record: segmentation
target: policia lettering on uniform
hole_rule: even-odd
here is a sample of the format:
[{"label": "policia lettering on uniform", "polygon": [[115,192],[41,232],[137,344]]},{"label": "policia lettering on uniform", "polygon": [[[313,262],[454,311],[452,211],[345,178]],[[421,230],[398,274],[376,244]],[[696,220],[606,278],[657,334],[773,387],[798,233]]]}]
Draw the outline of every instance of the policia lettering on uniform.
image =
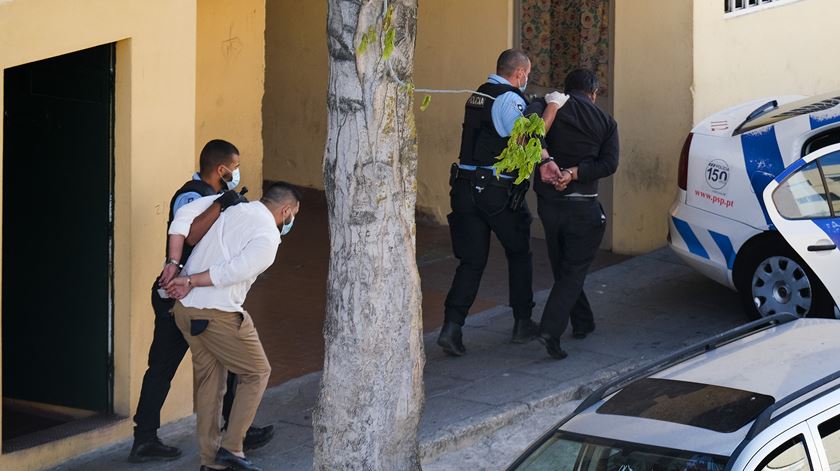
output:
[{"label": "policia lettering on uniform", "polygon": [[523,92],[530,70],[530,61],[522,51],[508,50],[502,53],[497,62],[497,73],[490,76],[466,102],[459,161],[451,166],[450,181],[451,212],[448,217],[454,254],[459,261],[445,304],[445,320],[437,342],[450,355],[461,356],[466,352],[461,333],[469,308],[473,304],[487,260],[491,233],[495,233],[505,250],[509,268],[510,300],[515,320],[512,342],[523,343],[536,337],[536,325],[530,320],[533,306],[532,279],[532,256],[530,248],[530,226],[532,218],[524,199],[529,184],[513,185],[514,178],[510,175],[495,175],[492,166],[505,147],[514,123],[521,115],[528,102]]}]

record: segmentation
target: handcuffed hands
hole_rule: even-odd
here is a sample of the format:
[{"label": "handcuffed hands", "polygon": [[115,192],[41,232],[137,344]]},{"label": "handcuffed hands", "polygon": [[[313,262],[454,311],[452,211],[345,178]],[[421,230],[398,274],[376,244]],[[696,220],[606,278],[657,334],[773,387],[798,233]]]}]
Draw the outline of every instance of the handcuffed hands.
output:
[{"label": "handcuffed hands", "polygon": [[540,177],[543,181],[555,187],[557,191],[564,191],[572,179],[572,173],[569,171],[560,169],[558,165],[552,160],[550,160],[539,166]]},{"label": "handcuffed hands", "polygon": [[188,277],[176,277],[171,280],[166,284],[165,288],[167,293],[169,297],[180,300],[184,298],[191,290],[191,286]]},{"label": "handcuffed hands", "polygon": [[179,274],[180,270],[178,266],[172,263],[166,263],[159,277],[159,285],[164,288],[173,278]]},{"label": "handcuffed hands", "polygon": [[561,107],[566,103],[569,98],[570,97],[566,94],[555,91],[545,95],[545,99],[547,103],[553,103]]}]

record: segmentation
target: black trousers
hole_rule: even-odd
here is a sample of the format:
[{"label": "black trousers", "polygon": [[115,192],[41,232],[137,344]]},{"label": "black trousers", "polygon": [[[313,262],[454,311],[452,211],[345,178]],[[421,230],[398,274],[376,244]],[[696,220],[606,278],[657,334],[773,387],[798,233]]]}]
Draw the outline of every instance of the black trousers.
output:
[{"label": "black trousers", "polygon": [[[160,412],[171,386],[171,382],[189,346],[175,323],[170,311],[174,304],[174,300],[162,299],[157,292],[157,279],[152,288],[151,302],[155,315],[155,325],[152,343],[149,350],[148,367],[143,379],[138,405],[134,418],[135,425],[134,434],[135,440],[142,442],[154,439],[160,424]],[[224,398],[223,409],[224,423],[227,423],[235,392],[236,377],[230,372],[228,379],[228,388]]]},{"label": "black trousers", "polygon": [[475,182],[463,179],[458,179],[453,182],[450,194],[452,212],[448,215],[448,219],[454,255],[459,261],[452,284],[445,301],[445,321],[463,325],[469,309],[475,300],[489,252],[491,232],[495,233],[504,249],[508,263],[509,285],[509,302],[515,318],[526,319],[531,317],[533,305],[532,274],[532,254],[530,248],[530,227],[532,218],[526,204],[514,211],[508,208],[508,189],[486,185],[477,190]]},{"label": "black trousers", "polygon": [[573,330],[580,331],[594,327],[594,317],[589,303],[583,290],[584,281],[589,268],[595,257],[605,232],[606,218],[598,201],[594,199],[587,201],[550,201],[543,198],[538,198],[538,213],[545,230],[547,247],[553,274],[554,282],[542,317],[540,331],[558,339],[564,332],[571,318]]}]

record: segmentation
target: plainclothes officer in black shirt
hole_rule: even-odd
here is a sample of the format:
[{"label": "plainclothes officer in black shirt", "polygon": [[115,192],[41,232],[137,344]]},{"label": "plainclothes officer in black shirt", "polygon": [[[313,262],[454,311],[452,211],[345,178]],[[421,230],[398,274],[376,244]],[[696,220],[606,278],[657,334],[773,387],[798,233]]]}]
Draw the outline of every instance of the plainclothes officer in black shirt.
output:
[{"label": "plainclothes officer in black shirt", "polygon": [[[567,354],[561,349],[559,340],[571,318],[573,337],[582,339],[596,328],[591,308],[583,289],[586,274],[597,252],[605,231],[606,217],[598,200],[598,180],[612,175],[618,167],[619,149],[617,125],[614,119],[595,105],[598,88],[597,78],[591,70],[579,69],[570,73],[565,80],[565,93],[570,96],[561,109],[550,103],[543,114],[547,125],[546,143],[549,156],[542,161],[539,169],[541,178],[535,178],[534,188],[538,196],[538,213],[545,230],[547,247],[554,278],[554,282],[544,310],[540,326],[540,338],[550,356],[560,360]],[[525,113],[541,112],[544,104],[536,102]]]},{"label": "plainclothes officer in black shirt", "polygon": [[[177,459],[181,454],[180,450],[162,443],[157,436],[157,430],[160,426],[160,412],[169,391],[171,381],[189,346],[176,326],[171,311],[176,300],[169,298],[162,298],[159,291],[161,280],[167,281],[177,274],[190,255],[192,248],[205,234],[224,210],[245,200],[234,190],[239,182],[239,150],[226,140],[210,140],[202,150],[200,156],[200,170],[174,194],[171,200],[167,229],[179,208],[195,199],[224,192],[207,211],[195,219],[180,260],[167,260],[163,271],[153,284],[151,296],[152,306],[155,313],[155,327],[149,353],[148,368],[144,377],[135,417],[134,443],[129,456],[129,461],[136,462]],[[246,448],[254,449],[267,443],[273,435],[273,426],[249,428],[245,443]],[[223,418],[226,425],[234,397],[236,382],[236,376],[231,374],[228,378],[228,388],[224,399]]]},{"label": "plainclothes officer in black shirt", "polygon": [[512,337],[513,343],[524,343],[536,337],[536,326],[531,320],[533,304],[532,279],[532,255],[530,249],[530,233],[531,215],[523,199],[529,184],[513,185],[514,176],[506,174],[496,175],[492,166],[505,147],[515,122],[520,117],[527,103],[523,90],[526,86],[531,67],[530,60],[522,51],[506,50],[498,58],[496,72],[466,101],[459,163],[452,166],[450,178],[452,211],[448,216],[454,255],[459,261],[450,290],[445,301],[445,320],[437,342],[449,355],[462,356],[466,351],[462,341],[462,328],[469,309],[475,299],[488,256],[491,232],[495,233],[504,248],[508,262],[510,301],[515,319]]}]

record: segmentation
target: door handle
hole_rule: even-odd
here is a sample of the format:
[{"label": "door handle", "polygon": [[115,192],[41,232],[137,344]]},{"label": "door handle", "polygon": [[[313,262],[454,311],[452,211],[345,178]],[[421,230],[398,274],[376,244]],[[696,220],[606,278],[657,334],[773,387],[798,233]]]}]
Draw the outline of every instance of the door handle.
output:
[{"label": "door handle", "polygon": [[828,251],[833,250],[837,248],[836,244],[828,242],[824,243],[807,246],[807,250],[810,252]]}]

